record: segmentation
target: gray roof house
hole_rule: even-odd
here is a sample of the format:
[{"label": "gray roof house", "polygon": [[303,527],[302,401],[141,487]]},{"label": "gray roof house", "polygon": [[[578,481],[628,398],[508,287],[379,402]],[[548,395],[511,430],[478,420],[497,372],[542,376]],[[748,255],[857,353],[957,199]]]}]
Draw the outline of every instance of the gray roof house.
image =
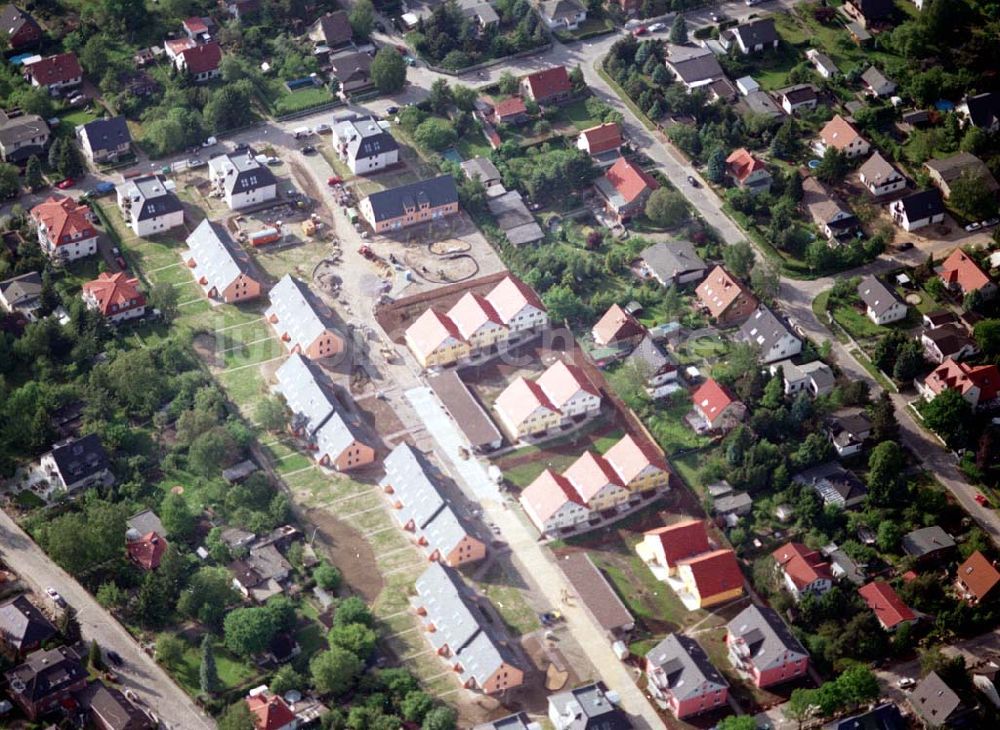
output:
[{"label": "gray roof house", "polygon": [[685,284],[700,281],[706,275],[707,265],[697,254],[694,244],[688,241],[680,240],[669,243],[659,242],[644,248],[640,253],[644,270],[662,285],[667,287],[677,284]]},{"label": "gray roof house", "polygon": [[248,256],[241,250],[237,251],[230,247],[218,230],[209,220],[205,218],[186,239],[188,250],[184,257],[195,280],[209,298],[217,299],[227,302],[246,300],[259,296],[260,286],[247,272],[249,265]]},{"label": "gray roof house", "polygon": [[668,54],[666,60],[667,67],[684,85],[690,91],[699,87],[709,86],[712,82],[726,78],[723,70],[713,52],[708,49],[668,45]]},{"label": "gray roof house", "polygon": [[214,157],[209,162],[209,174],[215,190],[221,193],[230,209],[237,210],[261,204],[277,198],[277,181],[270,168],[259,163],[250,149],[243,152],[235,152]]},{"label": "gray roof house", "polygon": [[548,695],[548,717],[553,726],[558,730],[631,730],[633,725],[621,708],[612,701],[607,688],[601,680],[571,690]]},{"label": "gray roof house", "polygon": [[493,162],[487,158],[478,156],[464,161],[460,164],[461,169],[469,179],[479,179],[483,184],[487,188],[501,181],[501,174]]},{"label": "gray roof house", "polygon": [[821,77],[828,79],[832,78],[840,74],[840,70],[828,56],[815,49],[808,49],[805,54]]},{"label": "gray roof house", "polygon": [[392,166],[399,162],[399,145],[391,134],[376,118],[369,116],[359,116],[354,118],[340,120],[334,123],[332,131],[332,144],[339,155],[346,163],[353,173],[362,174]]},{"label": "gray roof house", "polygon": [[133,515],[126,520],[126,526],[128,530],[135,530],[140,536],[145,535],[151,532],[155,532],[161,536],[166,536],[166,531],[159,517],[151,509],[145,509]]},{"label": "gray roof house", "polygon": [[725,704],[729,683],[711,663],[706,653],[693,638],[672,633],[647,652],[644,658],[644,669],[648,679],[648,688],[653,695],[665,699],[673,699],[678,705],[690,699],[704,698],[705,704],[704,712]]},{"label": "gray roof house", "polygon": [[575,30],[587,17],[587,8],[578,0],[542,0],[539,7],[542,18],[550,29],[561,30]]},{"label": "gray roof house", "polygon": [[41,468],[59,487],[68,492],[98,484],[111,485],[115,480],[110,471],[110,461],[98,435],[89,434],[76,439],[69,439],[54,445],[51,451],[41,457]]},{"label": "gray roof house", "polygon": [[267,544],[259,547],[251,546],[247,557],[234,561],[228,566],[233,578],[233,585],[242,595],[259,603],[265,602],[270,598],[283,592],[284,586],[292,571],[292,566],[273,544]]},{"label": "gray roof house", "polygon": [[374,222],[378,222],[402,218],[408,209],[427,207],[433,210],[458,203],[458,194],[454,178],[450,175],[443,175],[438,177],[392,188],[373,193],[366,198],[371,209]]},{"label": "gray roof house", "polygon": [[945,199],[949,198],[951,193],[951,185],[964,174],[975,176],[992,192],[996,192],[1000,186],[990,171],[988,167],[982,160],[968,152],[959,152],[946,158],[930,160],[924,164],[933,182],[941,192]]},{"label": "gray roof house", "polygon": [[922,561],[932,561],[955,549],[956,541],[942,528],[936,525],[915,530],[903,536],[901,545],[905,553]]},{"label": "gray roof house", "polygon": [[541,725],[530,720],[529,716],[524,712],[519,712],[493,721],[479,724],[473,727],[472,730],[541,730]]},{"label": "gray roof house", "polygon": [[265,312],[265,317],[278,334],[288,351],[300,353],[314,359],[329,357],[341,352],[344,347],[343,337],[322,318],[317,302],[306,285],[287,273],[269,292],[270,306]]},{"label": "gray roof house", "polygon": [[837,462],[831,461],[803,471],[795,475],[793,479],[797,483],[809,485],[826,506],[835,506],[845,509],[849,509],[863,503],[868,493],[866,486],[853,473],[842,468]]},{"label": "gray roof house", "polygon": [[11,313],[18,312],[24,315],[30,321],[35,319],[34,313],[39,307],[42,288],[42,280],[39,272],[29,272],[0,282],[0,308]]},{"label": "gray roof house", "polygon": [[44,643],[57,634],[57,630],[39,609],[23,594],[0,604],[0,646],[5,646],[15,654],[22,656],[41,647]]},{"label": "gray roof house", "polygon": [[335,49],[350,45],[353,39],[353,31],[347,11],[342,10],[332,12],[328,12],[318,18],[311,26],[308,33],[310,39],[326,46],[330,49]]},{"label": "gray roof house", "polygon": [[831,572],[835,578],[842,578],[859,587],[868,580],[864,569],[860,566],[842,549],[833,542],[821,549],[822,554],[829,560]]},{"label": "gray roof house", "polygon": [[5,162],[16,163],[25,162],[31,155],[42,156],[50,138],[50,129],[46,121],[37,115],[30,114],[10,115],[0,110],[0,156]]},{"label": "gray roof house", "polygon": [[513,245],[522,245],[544,238],[544,233],[525,203],[519,191],[509,191],[491,199],[486,204],[509,241]]},{"label": "gray roof house", "polygon": [[845,412],[835,413],[831,416],[828,423],[828,434],[839,456],[843,457],[852,455],[861,451],[866,440],[871,434],[872,422],[862,410],[850,410]]},{"label": "gray roof house", "polygon": [[502,624],[487,601],[476,594],[464,581],[458,572],[438,562],[433,562],[417,579],[415,584],[416,596],[413,601],[425,627],[425,636],[437,653],[445,657],[455,669],[464,686],[491,694],[521,685],[523,674],[508,638],[497,628]]},{"label": "gray roof house", "polygon": [[[133,222],[160,218],[171,213],[182,212],[183,208],[180,201],[174,192],[174,184],[162,175],[157,174],[139,177],[126,181],[119,191],[119,203],[124,207],[128,207],[131,211],[131,218]],[[123,205],[125,200],[129,201],[129,206]]]},{"label": "gray roof house", "polygon": [[908,698],[910,706],[928,727],[950,727],[956,725],[974,711],[975,707],[963,702],[959,695],[946,684],[936,672],[931,672],[918,683]]},{"label": "gray roof house", "polygon": [[780,372],[784,381],[784,391],[786,395],[793,395],[804,390],[815,397],[827,394],[832,391],[836,383],[836,379],[830,367],[818,359],[798,366],[789,359],[771,364],[769,370],[772,375],[776,375]]},{"label": "gray roof house", "polygon": [[870,66],[866,71],[862,73],[861,78],[865,85],[867,93],[877,98],[891,95],[896,91],[897,85],[874,66]]},{"label": "gray roof house", "polygon": [[647,378],[647,389],[653,398],[661,398],[681,387],[676,383],[678,371],[677,362],[647,333],[639,343],[627,357],[626,361],[637,367]]},{"label": "gray roof house", "polygon": [[718,497],[713,500],[713,513],[722,517],[736,517],[749,514],[752,508],[753,501],[751,496],[745,492],[735,492]]},{"label": "gray roof house", "polygon": [[839,203],[831,190],[813,176],[803,179],[803,195],[801,204],[810,215],[818,228],[831,240],[838,240],[850,236],[859,227],[859,222],[855,215],[847,208]]},{"label": "gray roof house", "polygon": [[865,306],[868,318],[878,325],[883,325],[904,319],[907,315],[907,305],[896,296],[895,292],[873,275],[863,277],[857,288],[858,295]]},{"label": "gray roof house", "polygon": [[371,71],[372,57],[367,53],[357,52],[335,57],[330,60],[331,74],[340,84],[339,94],[343,99],[351,95],[365,92],[375,88],[371,78]]},{"label": "gray roof house", "polygon": [[734,617],[727,625],[727,642],[730,660],[737,669],[759,678],[757,684],[761,687],[776,683],[763,679],[777,672],[782,675],[781,682],[806,673],[809,655],[787,625],[774,610],[766,606],[750,605]]},{"label": "gray roof house", "polygon": [[859,178],[871,194],[877,197],[901,190],[906,187],[906,178],[876,150],[871,156],[858,170]]},{"label": "gray roof house", "polygon": [[728,40],[735,43],[739,51],[744,54],[749,54],[769,49],[774,49],[778,47],[780,38],[775,27],[774,19],[770,17],[757,19],[734,27],[723,32],[722,36],[724,40]]},{"label": "gray roof house", "polygon": [[130,152],[131,136],[124,114],[110,118],[96,119],[79,126],[76,131],[83,150],[88,159],[96,163],[114,161],[120,156]]},{"label": "gray roof house", "polygon": [[385,475],[379,484],[390,497],[397,522],[406,530],[412,533],[430,558],[438,558],[451,566],[478,560],[485,556],[485,545],[469,533],[439,491],[439,475],[423,454],[404,442],[395,447],[384,459]]},{"label": "gray roof house", "polygon": [[766,364],[792,357],[801,352],[802,343],[780,319],[765,305],[760,305],[757,309],[741,326],[736,338],[751,345],[758,349],[760,363]]}]

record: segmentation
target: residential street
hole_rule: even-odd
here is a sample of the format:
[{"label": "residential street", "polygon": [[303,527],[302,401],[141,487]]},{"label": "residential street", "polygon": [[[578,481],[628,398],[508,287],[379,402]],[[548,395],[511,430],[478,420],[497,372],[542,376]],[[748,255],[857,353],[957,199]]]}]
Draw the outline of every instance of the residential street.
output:
[{"label": "residential street", "polygon": [[125,687],[131,689],[163,722],[163,726],[172,730],[206,730],[216,726],[153,659],[142,651],[137,643],[119,623],[75,580],[48,558],[44,553],[16,524],[4,511],[0,510],[0,556],[41,596],[46,587],[55,587],[67,602],[77,609],[83,637],[88,642],[95,639],[103,649],[116,651],[124,660],[123,667],[115,669]]}]

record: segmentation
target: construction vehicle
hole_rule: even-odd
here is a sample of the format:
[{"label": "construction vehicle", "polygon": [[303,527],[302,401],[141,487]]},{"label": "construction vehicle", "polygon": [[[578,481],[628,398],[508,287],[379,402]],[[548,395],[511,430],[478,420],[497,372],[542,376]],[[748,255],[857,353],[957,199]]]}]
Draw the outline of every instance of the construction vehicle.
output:
[{"label": "construction vehicle", "polygon": [[317,223],[310,218],[302,221],[302,229],[304,236],[311,237],[315,235],[317,231]]},{"label": "construction vehicle", "polygon": [[282,237],[280,226],[266,228],[253,232],[248,235],[248,239],[252,246],[259,247],[280,241]]}]

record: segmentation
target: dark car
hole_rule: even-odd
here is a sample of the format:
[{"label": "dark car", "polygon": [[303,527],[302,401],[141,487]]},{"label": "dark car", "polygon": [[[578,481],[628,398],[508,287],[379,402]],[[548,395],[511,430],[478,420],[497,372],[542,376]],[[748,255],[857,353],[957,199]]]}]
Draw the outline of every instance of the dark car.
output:
[{"label": "dark car", "polygon": [[106,653],[109,660],[116,666],[120,666],[124,663],[122,657],[116,652],[112,650],[108,650]]},{"label": "dark car", "polygon": [[249,144],[245,143],[238,143],[234,148],[234,152],[242,152],[250,149]]},{"label": "dark car", "polygon": [[309,155],[316,153],[316,148],[312,145],[306,145],[301,148],[301,152],[304,154]]},{"label": "dark car", "polygon": [[693,176],[689,175],[688,174],[687,179],[688,183],[693,187],[697,188],[701,187],[699,183]]},{"label": "dark car", "polygon": [[896,250],[901,252],[909,250],[915,247],[913,241],[905,241],[907,242],[902,242],[896,245]]},{"label": "dark car", "polygon": [[399,107],[395,106],[390,106],[386,108],[386,113],[392,115],[397,114],[399,111]]}]

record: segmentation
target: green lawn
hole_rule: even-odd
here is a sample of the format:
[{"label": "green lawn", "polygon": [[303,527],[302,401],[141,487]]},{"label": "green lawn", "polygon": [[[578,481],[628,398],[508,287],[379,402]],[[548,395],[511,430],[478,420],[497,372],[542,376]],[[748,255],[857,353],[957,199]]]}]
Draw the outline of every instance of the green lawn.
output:
[{"label": "green lawn", "polygon": [[271,87],[278,92],[270,101],[270,106],[273,113],[279,116],[305,110],[332,102],[336,97],[324,86],[315,86],[289,92],[283,83],[274,82]]},{"label": "green lawn", "polygon": [[[245,685],[259,673],[251,663],[236,656],[224,648],[220,642],[214,645],[216,663],[220,680],[225,690]],[[188,645],[180,664],[172,669],[172,675],[190,695],[195,696],[201,694],[200,685],[201,646]]]},{"label": "green lawn", "polygon": [[517,576],[516,570],[509,564],[509,555],[496,557],[493,563],[478,582],[481,591],[490,601],[502,618],[512,636],[524,635],[538,629],[540,625],[537,615],[526,601],[520,588],[512,584],[520,577],[511,578],[512,575]]},{"label": "green lawn", "polygon": [[477,157],[489,158],[492,149],[481,132],[477,131],[466,135],[454,145],[464,159],[471,159]]},{"label": "green lawn", "polygon": [[863,313],[858,311],[853,305],[836,305],[832,311],[835,321],[839,324],[856,340],[876,338],[883,336],[889,332],[888,328],[876,324]]},{"label": "green lawn", "polygon": [[699,448],[709,444],[710,438],[696,434],[685,421],[684,417],[690,412],[692,407],[689,400],[685,399],[659,408],[647,422],[647,426],[668,456],[677,451],[686,449]]},{"label": "green lawn", "polygon": [[601,124],[601,120],[593,117],[587,111],[585,98],[567,105],[559,107],[559,112],[552,119],[553,124],[563,121],[571,123],[579,130],[587,129]]}]

